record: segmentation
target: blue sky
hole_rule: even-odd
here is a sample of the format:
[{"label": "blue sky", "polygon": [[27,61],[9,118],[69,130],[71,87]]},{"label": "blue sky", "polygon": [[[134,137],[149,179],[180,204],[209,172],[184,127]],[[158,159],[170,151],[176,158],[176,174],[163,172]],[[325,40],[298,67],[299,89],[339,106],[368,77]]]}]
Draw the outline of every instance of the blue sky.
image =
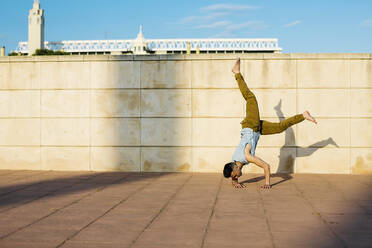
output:
[{"label": "blue sky", "polygon": [[[117,39],[134,39],[138,33],[139,25],[143,24],[143,31],[145,38],[159,39],[164,38],[278,38],[284,53],[305,52],[372,52],[372,0],[243,0],[218,1],[202,0],[173,1],[167,0],[59,0],[40,0],[42,8],[46,11],[46,20],[45,37],[47,41],[72,40]],[[27,21],[28,11],[32,8],[33,0],[1,0],[0,29],[0,46],[6,46],[7,52],[16,48],[18,41],[27,41]]]}]

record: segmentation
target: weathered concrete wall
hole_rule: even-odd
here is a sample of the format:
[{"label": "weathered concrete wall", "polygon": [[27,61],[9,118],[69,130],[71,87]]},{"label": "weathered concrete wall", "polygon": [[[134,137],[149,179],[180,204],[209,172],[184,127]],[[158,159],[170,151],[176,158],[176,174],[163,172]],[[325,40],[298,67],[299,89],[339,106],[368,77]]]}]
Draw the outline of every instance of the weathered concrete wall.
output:
[{"label": "weathered concrete wall", "polygon": [[[236,55],[203,55],[155,56],[74,56],[48,57],[10,57],[0,58],[0,169],[83,170],[167,171],[221,172],[224,164],[229,161],[240,138],[240,122],[245,116],[245,105],[231,71]],[[242,61],[242,73],[258,99],[262,119],[274,121],[308,110],[319,120],[318,126],[308,122],[303,122],[278,135],[261,136],[256,154],[270,163],[273,172],[282,171],[301,173],[372,173],[372,54],[240,54]],[[245,172],[261,172],[260,168],[248,164]]]}]

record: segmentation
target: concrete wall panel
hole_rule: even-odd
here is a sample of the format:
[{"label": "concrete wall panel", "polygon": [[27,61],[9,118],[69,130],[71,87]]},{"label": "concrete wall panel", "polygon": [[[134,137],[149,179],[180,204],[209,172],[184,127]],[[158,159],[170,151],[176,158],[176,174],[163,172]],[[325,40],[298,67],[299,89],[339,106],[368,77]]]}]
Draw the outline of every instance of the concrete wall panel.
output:
[{"label": "concrete wall panel", "polygon": [[89,147],[41,147],[41,159],[42,157],[41,168],[43,170],[56,170],[79,171],[85,171],[90,170]]},{"label": "concrete wall panel", "polygon": [[235,147],[195,147],[192,149],[193,155],[193,161],[192,159],[193,170],[196,172],[217,172],[222,173],[225,164],[232,161],[232,155],[235,150]]},{"label": "concrete wall panel", "polygon": [[372,119],[351,119],[351,144],[349,144],[353,147],[372,147]]},{"label": "concrete wall panel", "polygon": [[345,147],[349,146],[350,142],[350,125],[348,119],[344,118],[345,119],[318,119],[318,124],[314,124],[305,120],[305,121],[297,126],[298,133],[297,144],[302,147],[338,147]]},{"label": "concrete wall panel", "polygon": [[41,75],[40,79],[41,89],[86,89],[90,88],[90,67],[89,63],[73,62],[44,62],[40,64],[40,71]]},{"label": "concrete wall panel", "polygon": [[352,88],[356,87],[360,87],[364,88],[368,87],[371,88],[372,86],[372,61],[370,60],[350,60],[350,74],[351,86]]},{"label": "concrete wall panel", "polygon": [[140,147],[91,147],[91,169],[95,171],[140,171]]},{"label": "concrete wall panel", "polygon": [[141,152],[142,160],[142,166],[141,164],[142,171],[149,172],[192,172],[192,164],[191,147],[144,147]]},{"label": "concrete wall panel", "polygon": [[265,90],[259,89],[252,91],[255,95],[259,106],[260,116],[263,120],[265,118],[276,117],[287,117],[292,116],[296,114],[296,90],[292,89],[267,89]]},{"label": "concrete wall panel", "polygon": [[354,117],[372,117],[372,89],[353,89],[349,92],[351,92],[351,101],[350,106],[351,116]]},{"label": "concrete wall panel", "polygon": [[0,83],[1,87],[4,89],[36,89],[40,87],[40,63],[26,62],[21,63],[10,63],[9,66],[8,79]]},{"label": "concrete wall panel", "polygon": [[0,92],[0,117],[40,117],[40,92],[33,90],[23,90],[11,91],[5,90]]},{"label": "concrete wall panel", "polygon": [[209,146],[213,147],[226,146],[231,146],[235,147],[239,144],[241,127],[240,123],[241,119],[239,118],[194,118],[192,121],[192,129],[193,127],[192,136],[193,146]]},{"label": "concrete wall panel", "polygon": [[91,116],[94,117],[140,117],[140,95],[139,90],[92,90],[91,107]]},{"label": "concrete wall panel", "polygon": [[191,84],[191,80],[190,61],[141,61],[141,87],[144,88],[190,88]]},{"label": "concrete wall panel", "polygon": [[[296,88],[296,60],[242,60],[241,65],[241,71],[244,78],[249,88]],[[231,69],[232,62],[227,68]]]},{"label": "concrete wall panel", "polygon": [[40,170],[41,161],[40,160],[40,147],[0,147],[0,169],[15,170]]},{"label": "concrete wall panel", "polygon": [[98,62],[93,60],[90,64],[91,70],[90,72],[91,86],[93,89],[100,88],[100,89],[105,88],[140,88],[140,62],[126,61],[102,61]]},{"label": "concrete wall panel", "polygon": [[10,79],[9,75],[10,71],[10,64],[8,63],[0,63],[0,89],[10,89],[12,88],[9,80]]},{"label": "concrete wall panel", "polygon": [[89,124],[90,120],[87,118],[80,118],[76,119],[70,118],[49,118],[41,120],[41,144],[44,146],[89,146]]},{"label": "concrete wall panel", "polygon": [[144,117],[191,117],[191,91],[178,89],[177,90],[171,89],[165,89],[167,90],[160,89],[155,90],[143,90],[141,93],[141,116]]},{"label": "concrete wall panel", "polygon": [[141,144],[148,146],[191,146],[191,118],[141,118]]},{"label": "concrete wall panel", "polygon": [[212,89],[221,88],[238,88],[235,78],[231,70],[234,64],[234,60],[215,60],[217,61],[209,60],[202,60],[198,61],[192,61],[191,67],[192,73],[192,88],[208,88]]},{"label": "concrete wall panel", "polygon": [[297,60],[297,72],[298,88],[342,88],[349,87],[349,80],[350,66],[348,60]]},{"label": "concrete wall panel", "polygon": [[25,146],[40,145],[40,119],[36,118],[30,119],[0,119],[0,145],[15,146]]},{"label": "concrete wall panel", "polygon": [[136,146],[140,145],[140,122],[139,118],[91,118],[91,145],[96,146]]},{"label": "concrete wall panel", "polygon": [[[167,171],[222,172],[224,164],[230,161],[233,153],[240,140],[241,122],[245,116],[245,103],[231,70],[237,56],[232,54],[125,56],[78,56],[8,57],[0,65],[0,169],[94,170],[103,171]],[[372,113],[371,56],[366,54],[241,54],[241,70],[247,84],[257,97],[261,119],[274,122],[308,110],[319,120],[317,126],[306,121],[290,128],[280,134],[261,136],[256,153],[271,165],[271,172],[322,173],[345,173],[362,174],[371,172],[370,155],[372,147],[370,131]],[[263,173],[261,168],[251,164],[243,168],[244,172]]]},{"label": "concrete wall panel", "polygon": [[192,101],[193,117],[245,117],[245,101],[241,94],[239,90],[233,89],[221,89],[217,90],[192,90]]},{"label": "concrete wall panel", "polygon": [[334,174],[350,174],[350,167],[349,163],[350,159],[349,152],[349,148],[321,148],[323,149],[315,148],[297,148],[296,168],[295,172],[297,173]]},{"label": "concrete wall panel", "polygon": [[90,111],[90,90],[44,90],[41,93],[41,113],[42,117],[89,117]]},{"label": "concrete wall panel", "polygon": [[298,111],[302,113],[304,110],[309,110],[314,117],[330,117],[328,118],[337,117],[349,117],[350,109],[349,103],[350,99],[348,90],[342,89],[298,89]]},{"label": "concrete wall panel", "polygon": [[351,151],[351,173],[354,174],[372,174],[372,149],[370,148],[352,148]]}]

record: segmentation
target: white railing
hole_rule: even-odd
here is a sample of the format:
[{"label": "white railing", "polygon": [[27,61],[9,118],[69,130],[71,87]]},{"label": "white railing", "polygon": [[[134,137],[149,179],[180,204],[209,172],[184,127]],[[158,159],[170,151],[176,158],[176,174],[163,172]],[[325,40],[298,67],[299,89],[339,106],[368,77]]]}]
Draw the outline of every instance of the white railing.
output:
[{"label": "white railing", "polygon": [[146,40],[149,50],[156,51],[162,51],[166,50],[173,51],[186,51],[189,44],[190,50],[211,51],[272,51],[280,51],[281,49],[278,45],[278,39],[159,39],[157,40]]},{"label": "white railing", "polygon": [[[279,47],[277,39],[148,39],[146,41],[147,47],[149,51],[187,51],[188,46],[192,52],[198,50],[203,51],[279,51],[283,50]],[[83,41],[72,41],[50,42],[45,42],[44,44],[45,48],[52,50],[63,50],[66,52],[101,52],[122,51],[124,52],[133,51],[133,40],[87,40]],[[28,51],[28,46],[27,42],[19,42],[16,52],[27,53]]]}]

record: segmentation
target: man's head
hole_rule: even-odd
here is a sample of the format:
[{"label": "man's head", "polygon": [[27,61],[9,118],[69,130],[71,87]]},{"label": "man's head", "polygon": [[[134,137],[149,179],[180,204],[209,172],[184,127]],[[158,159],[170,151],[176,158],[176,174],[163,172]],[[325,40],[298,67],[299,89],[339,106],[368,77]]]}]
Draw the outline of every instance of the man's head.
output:
[{"label": "man's head", "polygon": [[241,170],[241,166],[239,166],[235,161],[233,162],[232,162],[225,164],[223,172],[225,178],[233,177],[231,178],[233,179],[238,179],[242,174]]}]

